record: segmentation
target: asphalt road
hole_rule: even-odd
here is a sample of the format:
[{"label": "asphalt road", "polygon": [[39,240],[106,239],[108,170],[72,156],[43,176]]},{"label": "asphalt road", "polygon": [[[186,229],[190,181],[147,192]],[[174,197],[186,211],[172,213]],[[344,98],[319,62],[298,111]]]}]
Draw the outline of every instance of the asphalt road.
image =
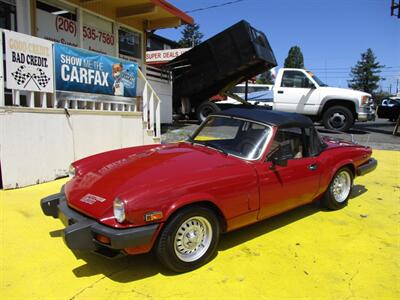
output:
[{"label": "asphalt road", "polygon": [[[321,132],[322,135],[329,135],[329,136],[351,140],[359,144],[372,147],[373,149],[390,150],[400,150],[400,136],[396,136],[392,134],[395,124],[394,122],[390,122],[386,119],[376,119],[378,120],[367,122],[357,122],[351,130],[343,135],[343,133]],[[198,123],[195,121],[187,121],[183,122],[179,122],[172,125],[166,125],[162,127],[163,134],[162,135],[162,142],[167,143],[179,141],[183,140],[198,127]],[[318,129],[323,130],[324,126],[316,125]]]}]

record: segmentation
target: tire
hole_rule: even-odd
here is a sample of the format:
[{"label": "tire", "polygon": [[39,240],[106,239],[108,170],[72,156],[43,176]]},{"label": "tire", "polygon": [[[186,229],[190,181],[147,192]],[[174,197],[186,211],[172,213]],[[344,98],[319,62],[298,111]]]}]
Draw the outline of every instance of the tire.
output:
[{"label": "tire", "polygon": [[323,114],[323,123],[326,129],[345,131],[349,130],[353,125],[354,123],[354,118],[353,114],[350,109],[344,106],[335,106],[328,108]]},{"label": "tire", "polygon": [[208,101],[204,101],[197,107],[196,112],[196,116],[199,121],[202,122],[206,119],[208,115],[221,111],[221,110],[215,103]]},{"label": "tire", "polygon": [[156,248],[156,254],[158,259],[164,266],[173,271],[179,273],[190,271],[195,269],[208,262],[213,256],[216,251],[219,239],[220,231],[220,224],[215,213],[205,207],[197,206],[190,206],[179,211],[172,216],[161,232]]},{"label": "tire", "polygon": [[353,173],[349,168],[345,167],[337,171],[330,184],[322,200],[325,207],[331,210],[337,210],[342,208],[346,206],[351,193],[352,188],[353,184]]}]

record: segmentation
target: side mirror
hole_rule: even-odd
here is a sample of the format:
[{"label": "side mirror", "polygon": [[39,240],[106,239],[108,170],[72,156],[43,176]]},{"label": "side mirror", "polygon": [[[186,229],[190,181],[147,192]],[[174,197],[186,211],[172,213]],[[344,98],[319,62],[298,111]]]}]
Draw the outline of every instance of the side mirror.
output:
[{"label": "side mirror", "polygon": [[273,155],[271,160],[272,164],[270,168],[270,169],[274,169],[276,165],[283,166],[281,167],[286,167],[289,159],[293,158],[292,155],[292,148],[290,143],[288,142],[281,142],[276,150],[276,151]]}]

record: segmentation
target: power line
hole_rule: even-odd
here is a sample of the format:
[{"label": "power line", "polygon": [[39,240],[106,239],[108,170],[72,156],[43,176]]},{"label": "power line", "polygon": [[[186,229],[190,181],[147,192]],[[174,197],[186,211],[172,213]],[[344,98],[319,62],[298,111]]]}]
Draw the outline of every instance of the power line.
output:
[{"label": "power line", "polygon": [[[333,71],[317,70],[319,71],[314,71],[319,73],[336,74],[342,74],[346,73],[347,74],[352,72],[348,71]],[[378,73],[382,75],[383,74],[387,74],[391,75],[392,74],[394,75],[399,74],[400,76],[400,70],[390,70],[392,71],[387,71],[375,72],[373,73]]]},{"label": "power line", "polygon": [[233,0],[235,1],[231,1],[223,3],[210,6],[202,8],[192,9],[194,10],[185,11],[185,13],[191,13],[199,11],[203,11],[215,8],[217,8],[234,4],[244,1],[246,0]]},{"label": "power line", "polygon": [[[323,67],[313,68],[314,67],[309,67],[308,70],[343,70],[341,69],[348,70],[352,68],[353,67],[326,67],[328,68]],[[381,69],[400,69],[400,66],[383,66],[385,67],[381,67]]]},{"label": "power line", "polygon": [[[351,77],[349,76],[345,77],[347,76],[330,76],[326,77],[322,75],[324,74],[318,74],[318,77],[324,79],[351,79]],[[384,79],[389,78],[398,78],[398,76],[394,75],[390,75],[388,76],[386,75],[382,77],[386,78]]]}]

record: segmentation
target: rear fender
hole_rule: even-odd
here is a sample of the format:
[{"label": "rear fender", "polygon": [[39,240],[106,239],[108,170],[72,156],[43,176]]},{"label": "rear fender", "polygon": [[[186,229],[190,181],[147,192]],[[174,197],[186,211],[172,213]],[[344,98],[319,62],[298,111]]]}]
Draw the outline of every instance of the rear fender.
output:
[{"label": "rear fender", "polygon": [[329,170],[328,171],[323,178],[323,180],[321,186],[321,191],[323,191],[323,192],[327,190],[334,176],[337,172],[337,171],[346,166],[349,166],[352,172],[353,172],[353,177],[355,174],[355,169],[354,162],[350,159],[345,159],[347,160],[342,160],[335,165]]}]

